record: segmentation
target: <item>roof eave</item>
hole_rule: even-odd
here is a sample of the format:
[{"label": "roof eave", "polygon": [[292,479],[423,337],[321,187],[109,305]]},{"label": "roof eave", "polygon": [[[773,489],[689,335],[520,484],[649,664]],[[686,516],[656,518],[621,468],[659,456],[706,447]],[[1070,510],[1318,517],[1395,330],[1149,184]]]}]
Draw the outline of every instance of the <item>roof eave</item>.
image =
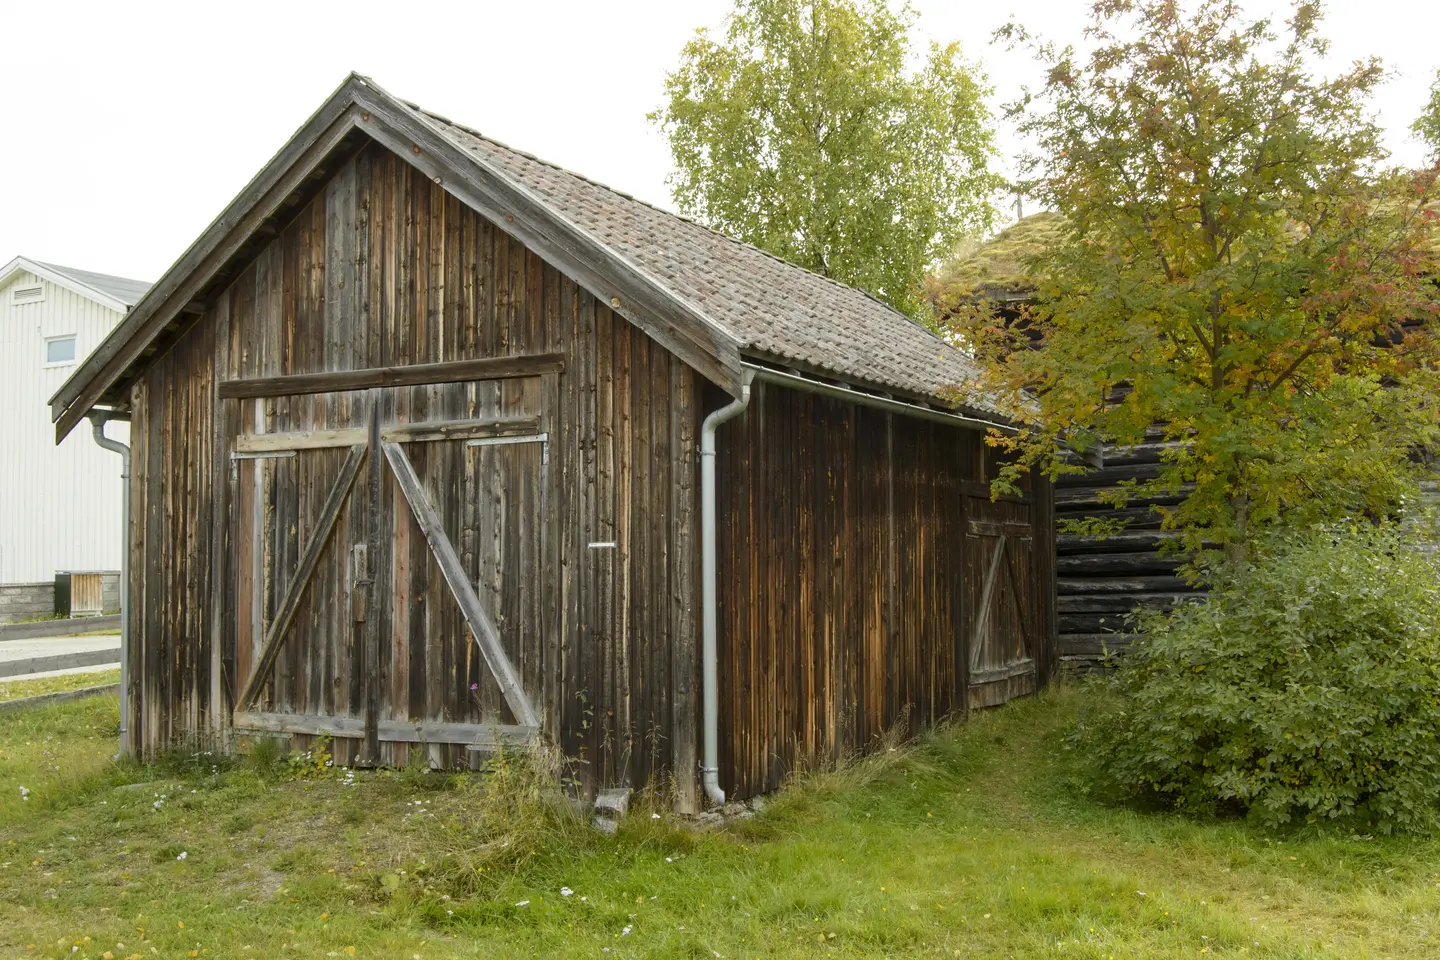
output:
[{"label": "roof eave", "polygon": [[129,305],[106,293],[54,269],[48,265],[22,256],[17,256],[0,270],[0,289],[8,285],[16,273],[23,271],[33,274],[115,311],[123,314],[129,309]]},{"label": "roof eave", "polygon": [[194,300],[231,259],[240,255],[248,241],[352,131],[358,130],[401,156],[443,188],[520,240],[727,392],[738,397],[743,379],[737,341],[698,309],[572,223],[564,220],[535,196],[457,144],[418,111],[357,74],[351,74],[139,301],[125,318],[49,400],[58,443],[139,362],[166,331],[176,331],[202,310]]}]

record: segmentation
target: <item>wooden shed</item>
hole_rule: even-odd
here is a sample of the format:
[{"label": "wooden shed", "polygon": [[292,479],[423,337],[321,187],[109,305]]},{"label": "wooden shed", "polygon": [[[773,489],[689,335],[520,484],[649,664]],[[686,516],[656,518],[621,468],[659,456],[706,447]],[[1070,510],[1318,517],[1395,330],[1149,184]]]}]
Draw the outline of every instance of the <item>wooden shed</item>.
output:
[{"label": "wooden shed", "polygon": [[672,778],[681,808],[772,790],[797,762],[863,749],[890,726],[922,723],[1036,690],[1054,663],[1051,488],[1034,482],[1022,498],[990,500],[994,461],[983,430],[1004,422],[980,394],[948,400],[976,378],[969,359],[881,302],[423,111],[352,75],[183,255],[50,402],[59,438],[88,416],[129,418],[132,432],[125,722],[130,747],[143,756],[175,743],[232,744],[237,733],[331,736],[339,763],[398,764],[419,748],[439,767],[462,766],[497,742],[540,736],[562,748],[585,790]]}]

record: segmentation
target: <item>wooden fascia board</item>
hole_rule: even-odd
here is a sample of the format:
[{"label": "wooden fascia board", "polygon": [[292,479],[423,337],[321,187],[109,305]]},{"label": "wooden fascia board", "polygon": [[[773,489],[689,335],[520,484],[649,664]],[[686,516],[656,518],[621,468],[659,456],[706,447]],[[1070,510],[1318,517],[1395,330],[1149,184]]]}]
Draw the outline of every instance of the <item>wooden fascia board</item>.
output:
[{"label": "wooden fascia board", "polygon": [[455,142],[416,111],[372,85],[361,91],[361,128],[387,148],[578,283],[605,304],[727,392],[738,397],[743,379],[738,344],[717,324],[662,283],[557,212],[544,201]]},{"label": "wooden fascia board", "polygon": [[419,113],[362,78],[351,75],[146,294],[49,401],[58,444],[67,435],[244,244],[352,129],[362,130],[541,256],[720,387],[738,397],[743,377],[738,345],[704,314],[573,223],[559,216],[543,201],[454,142]]},{"label": "wooden fascia board", "polygon": [[56,443],[61,441],[126,370],[165,329],[251,236],[263,221],[278,211],[283,202],[357,125],[358,113],[353,92],[360,82],[352,77],[325,103],[146,294],[50,400],[52,418],[56,423]]}]

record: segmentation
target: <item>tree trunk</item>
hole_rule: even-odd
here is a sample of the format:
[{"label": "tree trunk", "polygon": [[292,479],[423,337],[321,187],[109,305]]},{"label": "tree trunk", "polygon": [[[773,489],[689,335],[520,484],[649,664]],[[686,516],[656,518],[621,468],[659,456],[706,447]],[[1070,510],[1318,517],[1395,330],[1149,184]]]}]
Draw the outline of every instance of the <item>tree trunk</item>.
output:
[{"label": "tree trunk", "polygon": [[1232,533],[1225,546],[1225,557],[1230,563],[1237,564],[1244,561],[1248,554],[1250,507],[1248,495],[1242,485],[1229,499],[1232,516]]}]

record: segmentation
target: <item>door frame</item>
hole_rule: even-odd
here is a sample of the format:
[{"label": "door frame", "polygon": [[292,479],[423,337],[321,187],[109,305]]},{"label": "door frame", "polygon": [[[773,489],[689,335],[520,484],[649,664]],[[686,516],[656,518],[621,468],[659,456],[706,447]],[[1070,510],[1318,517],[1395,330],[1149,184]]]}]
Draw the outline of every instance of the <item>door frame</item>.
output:
[{"label": "door frame", "polygon": [[[321,508],[318,522],[306,543],[247,677],[232,677],[231,724],[244,732],[300,733],[363,738],[362,761],[378,763],[378,742],[462,743],[482,749],[500,742],[529,742],[539,733],[543,720],[504,649],[493,621],[470,581],[435,507],[401,444],[432,441],[462,441],[473,447],[515,443],[541,443],[542,459],[539,548],[541,565],[555,561],[549,445],[562,365],[554,355],[436,364],[373,371],[221,381],[221,416],[227,427],[217,466],[230,469],[229,483],[221,483],[230,504],[237,502],[238,462],[296,456],[299,451],[348,448],[346,459]],[[369,463],[369,541],[394,534],[381,528],[382,512],[378,507],[381,471],[388,469],[422,532],[490,672],[516,721],[513,725],[380,720],[380,616],[370,613],[364,625],[364,718],[272,713],[250,709],[273,672],[275,660],[321,554],[336,532],[336,521],[348,499],[353,498],[361,464]],[[383,389],[447,383],[479,383],[533,377],[541,382],[538,411],[524,415],[380,425]],[[266,399],[322,392],[362,392],[370,398],[366,427],[256,434],[242,434],[234,406],[243,399]],[[357,618],[377,609],[375,573],[363,549],[351,552],[350,575],[360,591]],[[233,565],[225,548],[222,593],[231,600],[226,613],[251,599],[236,596]],[[244,520],[226,508],[226,542],[232,542]],[[544,613],[542,620],[550,630],[556,618]],[[366,379],[384,384],[359,388]],[[537,696],[546,695],[543,678]],[[232,632],[235,644],[246,641]]]}]

